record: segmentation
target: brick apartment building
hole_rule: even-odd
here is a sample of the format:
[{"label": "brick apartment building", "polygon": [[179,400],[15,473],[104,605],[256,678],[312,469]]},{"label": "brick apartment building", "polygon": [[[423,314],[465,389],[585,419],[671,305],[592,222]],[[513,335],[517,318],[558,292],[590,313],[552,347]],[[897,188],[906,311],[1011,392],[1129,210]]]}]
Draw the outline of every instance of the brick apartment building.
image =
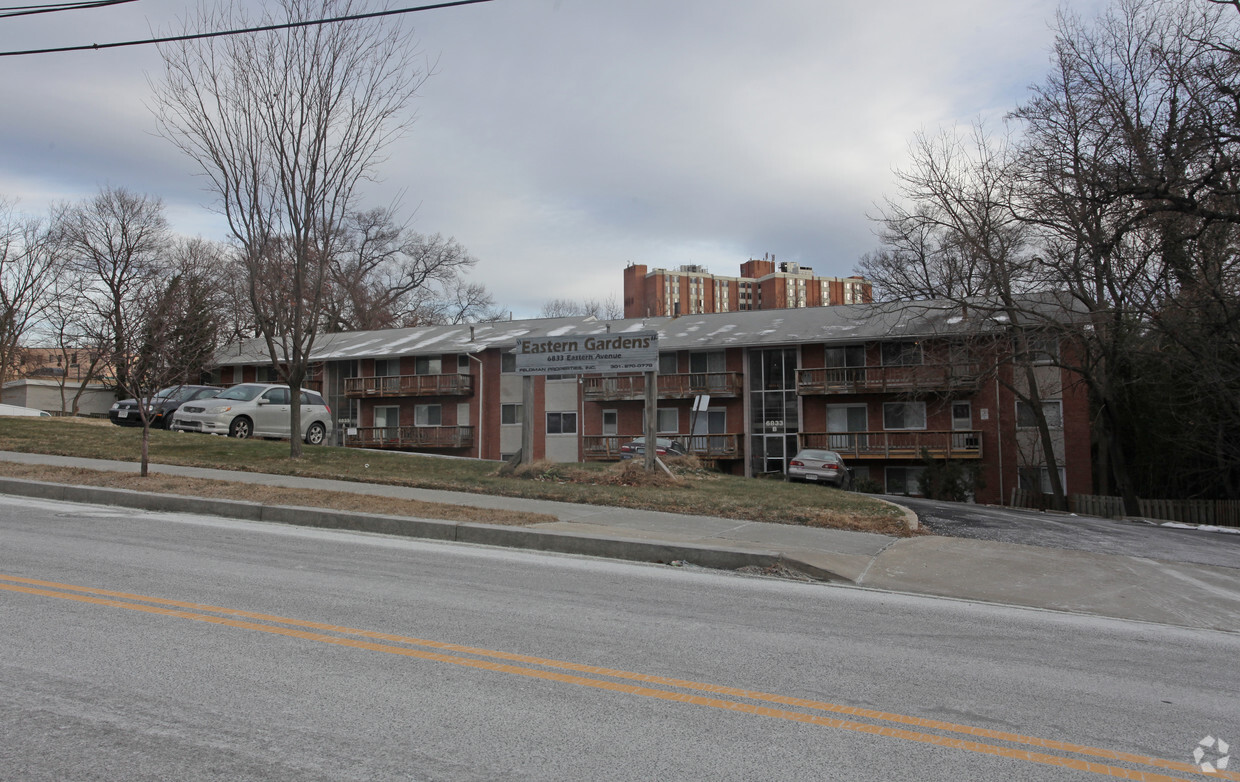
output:
[{"label": "brick apartment building", "polygon": [[752,259],[741,265],[739,277],[714,275],[699,265],[683,265],[674,270],[656,268],[649,271],[645,265],[630,265],[624,271],[624,316],[628,318],[655,317],[867,303],[872,301],[872,284],[860,277],[816,277],[810,267],[788,262],[778,263],[773,256],[760,260]]},{"label": "brick apartment building", "polygon": [[[642,434],[644,374],[536,377],[534,409],[522,408],[522,376],[516,374],[513,348],[519,337],[553,336],[564,339],[645,329],[659,332],[657,426],[660,437],[677,438],[691,453],[729,473],[752,476],[781,474],[798,447],[827,447],[842,453],[858,478],[876,481],[886,492],[917,494],[923,455],[977,464],[985,485],[975,490],[978,501],[1003,504],[1016,486],[1044,491],[1049,479],[1034,419],[1014,394],[1026,373],[1012,371],[1010,340],[1002,323],[990,319],[980,330],[949,303],[920,302],[913,304],[867,304],[602,321],[586,318],[561,318],[322,335],[316,344],[317,384],[332,405],[338,444],[499,459],[519,450],[522,417],[532,416],[535,458],[566,462],[618,459],[620,445]],[[1070,494],[1092,492],[1088,404],[1083,386],[1050,360],[1059,346],[1045,344],[1033,369],[1048,419],[1061,475]],[[274,379],[259,342],[251,340],[218,357],[222,384]]]}]

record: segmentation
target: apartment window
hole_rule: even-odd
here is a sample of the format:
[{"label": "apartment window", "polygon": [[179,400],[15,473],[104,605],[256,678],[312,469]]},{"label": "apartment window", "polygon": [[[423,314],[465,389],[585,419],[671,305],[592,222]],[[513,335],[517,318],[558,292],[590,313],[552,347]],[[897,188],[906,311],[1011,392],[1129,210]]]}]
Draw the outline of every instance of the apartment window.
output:
[{"label": "apartment window", "polygon": [[1026,359],[1034,364],[1052,364],[1059,361],[1059,341],[1055,335],[1044,332],[1025,332],[1024,337],[1027,346]]},{"label": "apartment window", "polygon": [[396,359],[377,359],[373,361],[374,369],[374,375],[378,377],[395,376],[399,374],[399,361]]},{"label": "apartment window", "polygon": [[458,373],[465,374],[469,372],[470,364],[470,357],[466,354],[460,354],[457,358],[457,369]]},{"label": "apartment window", "polygon": [[501,404],[501,424],[507,425],[520,424],[523,420],[523,406],[519,404]]},{"label": "apartment window", "polygon": [[829,368],[854,367],[864,367],[866,363],[865,345],[860,344],[855,345],[829,346],[825,348],[825,366]]},{"label": "apartment window", "polygon": [[438,426],[442,425],[442,406],[437,405],[416,405],[414,409],[414,422],[416,426]]},{"label": "apartment window", "polygon": [[374,408],[374,428],[382,430],[381,436],[388,439],[393,439],[398,436],[399,428],[399,407],[395,406],[379,406]]},{"label": "apartment window", "polygon": [[440,357],[417,357],[415,360],[415,375],[438,375],[442,373],[442,361]]},{"label": "apartment window", "polygon": [[926,408],[924,402],[890,402],[883,405],[884,430],[922,430],[926,428]]},{"label": "apartment window", "polygon": [[[1034,467],[1019,467],[1018,472],[1018,479],[1020,488],[1025,491],[1044,494],[1052,494],[1049,476],[1049,470],[1046,466]],[[1066,487],[1066,474],[1064,468],[1058,468],[1061,486]]]},{"label": "apartment window", "polygon": [[690,373],[717,373],[725,371],[725,351],[712,351],[710,352],[697,352],[689,354]]},{"label": "apartment window", "polygon": [[887,494],[908,495],[921,495],[920,478],[924,468],[920,467],[886,467],[885,472],[886,485],[885,490]]},{"label": "apartment window", "polygon": [[618,410],[602,410],[602,434],[606,436],[614,436],[618,434]]},{"label": "apartment window", "polygon": [[577,412],[548,412],[546,415],[546,432],[548,435],[557,434],[575,434],[577,431]]},{"label": "apartment window", "polygon": [[657,410],[657,433],[679,433],[679,411],[674,408],[661,408]]},{"label": "apartment window", "polygon": [[[1058,400],[1042,401],[1042,407],[1048,427],[1052,429],[1063,429],[1062,412],[1062,403]],[[1038,426],[1036,415],[1033,407],[1022,400],[1016,400],[1016,422],[1018,427],[1025,428],[1033,428]]]},{"label": "apartment window", "polygon": [[658,375],[669,375],[678,373],[678,366],[677,355],[675,352],[659,353]]},{"label": "apartment window", "polygon": [[882,366],[900,366],[921,365],[923,360],[922,348],[919,342],[886,342],[881,345]]},{"label": "apartment window", "polygon": [[501,354],[501,373],[516,373],[516,355],[513,353],[508,353],[506,352]]}]

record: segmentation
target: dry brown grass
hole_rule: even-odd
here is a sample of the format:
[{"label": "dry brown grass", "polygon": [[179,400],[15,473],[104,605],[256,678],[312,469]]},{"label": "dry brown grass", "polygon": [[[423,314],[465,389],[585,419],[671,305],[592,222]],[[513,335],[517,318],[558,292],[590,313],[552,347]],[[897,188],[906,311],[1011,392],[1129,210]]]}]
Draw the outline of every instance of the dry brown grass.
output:
[{"label": "dry brown grass", "polygon": [[347,492],[311,490],[267,486],[248,483],[155,474],[142,477],[135,473],[91,470],[87,469],[24,464],[0,461],[0,475],[48,482],[122,489],[152,493],[245,501],[268,505],[312,507],[363,513],[517,526],[558,521],[551,515],[385,497]]}]

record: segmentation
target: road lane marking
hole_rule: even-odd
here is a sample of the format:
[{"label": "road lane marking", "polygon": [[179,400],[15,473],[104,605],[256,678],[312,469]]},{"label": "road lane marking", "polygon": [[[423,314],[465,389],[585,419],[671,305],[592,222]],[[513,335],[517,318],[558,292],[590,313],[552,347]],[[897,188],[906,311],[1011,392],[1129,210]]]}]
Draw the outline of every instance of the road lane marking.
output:
[{"label": "road lane marking", "polygon": [[[1191,764],[922,718],[753,691],[434,641],[241,610],[0,574],[0,589],[172,617],[320,642],[625,693],[925,743],[1007,758],[1098,773],[1122,779],[1159,781],[1179,778],[1042,753],[785,710],[541,670],[371,642],[297,629],[298,627],[484,657],[667,686],[951,732],[1120,761],[1195,774],[1204,773]],[[235,620],[210,614],[223,614],[290,626],[286,627]],[[1219,771],[1208,776],[1218,779],[1240,780],[1240,775]]]}]

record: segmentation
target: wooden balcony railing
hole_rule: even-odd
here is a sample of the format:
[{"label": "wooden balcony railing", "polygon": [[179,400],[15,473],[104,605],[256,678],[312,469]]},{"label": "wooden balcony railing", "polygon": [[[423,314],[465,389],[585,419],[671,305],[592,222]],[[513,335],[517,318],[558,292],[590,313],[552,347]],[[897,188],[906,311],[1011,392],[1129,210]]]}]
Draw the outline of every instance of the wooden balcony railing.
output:
[{"label": "wooden balcony railing", "polygon": [[[681,444],[687,452],[703,460],[711,461],[741,458],[742,434],[708,434],[691,436],[675,436],[670,438]],[[621,459],[620,446],[642,435],[583,435],[583,453],[586,461],[614,461]]]},{"label": "wooden balcony railing", "polygon": [[409,448],[438,449],[456,449],[469,447],[474,444],[474,426],[394,426],[392,427],[359,427],[354,430],[346,429],[344,445],[351,447],[400,449]]},{"label": "wooden balcony railing", "polygon": [[961,390],[977,390],[981,374],[980,364],[972,363],[902,366],[860,367],[803,369],[797,370],[797,391],[802,395]]},{"label": "wooden balcony railing", "polygon": [[[697,373],[662,375],[657,376],[657,390],[659,399],[686,399],[707,393],[713,397],[737,397],[743,392],[743,375],[738,372],[720,372],[716,373]],[[623,375],[611,377],[592,376],[583,378],[583,398],[592,401],[633,400],[645,398],[645,375]]]},{"label": "wooden balcony railing", "polygon": [[920,459],[924,452],[937,459],[980,459],[982,455],[981,442],[981,432],[976,430],[956,431],[897,431],[830,433],[800,433],[799,438],[800,448],[817,448],[835,451],[847,459]]},{"label": "wooden balcony railing", "polygon": [[473,394],[473,376],[468,374],[441,374],[437,375],[406,375],[345,378],[345,395],[352,398],[363,397],[457,396],[467,396]]}]

